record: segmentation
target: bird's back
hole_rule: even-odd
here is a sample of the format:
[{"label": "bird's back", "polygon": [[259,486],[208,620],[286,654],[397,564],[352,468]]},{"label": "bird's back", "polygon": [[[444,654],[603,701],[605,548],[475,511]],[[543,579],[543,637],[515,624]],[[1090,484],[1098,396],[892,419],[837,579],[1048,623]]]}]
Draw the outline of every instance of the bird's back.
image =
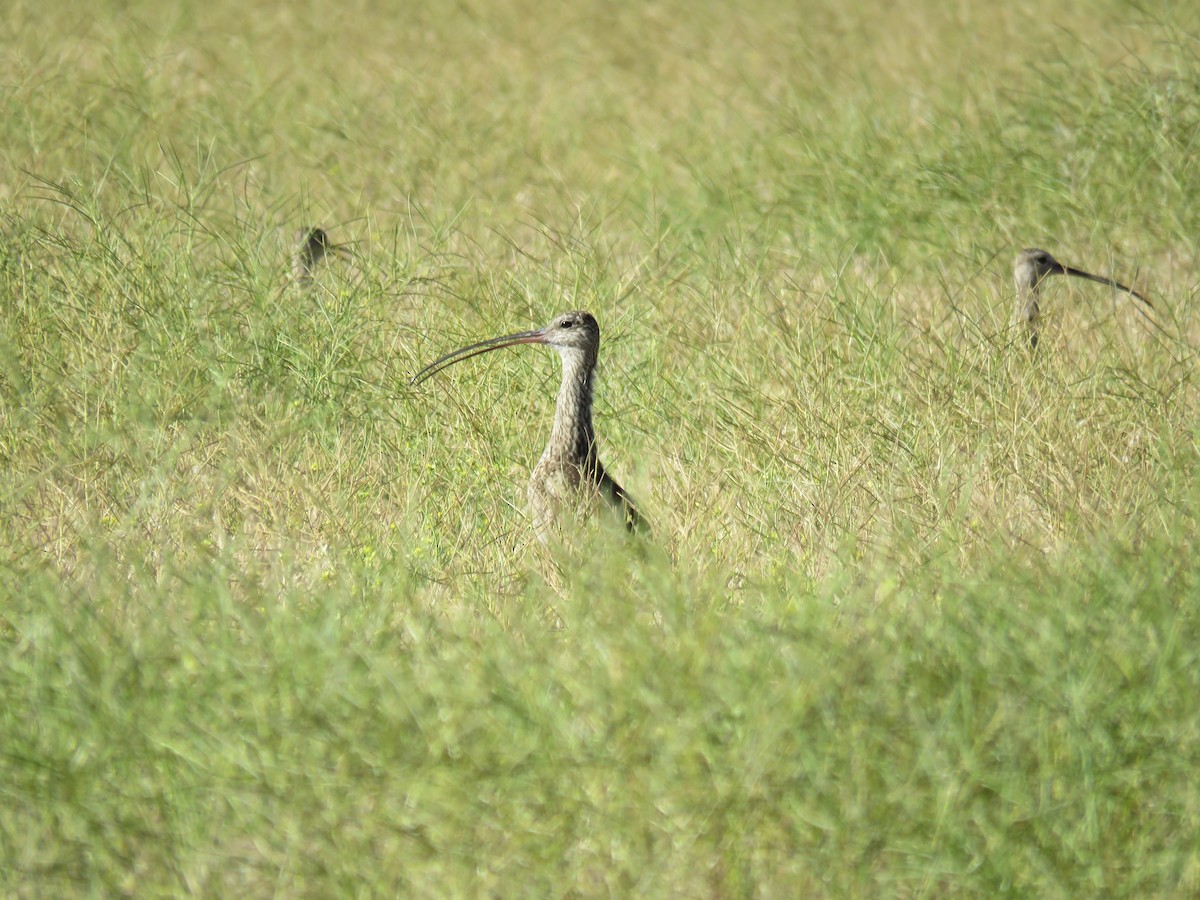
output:
[{"label": "bird's back", "polygon": [[528,487],[528,498],[537,533],[542,540],[546,540],[553,529],[576,527],[595,513],[600,506],[618,514],[625,528],[632,531],[641,526],[641,518],[631,498],[617,482],[609,476],[597,459],[580,464],[559,458],[543,456],[531,475]]}]

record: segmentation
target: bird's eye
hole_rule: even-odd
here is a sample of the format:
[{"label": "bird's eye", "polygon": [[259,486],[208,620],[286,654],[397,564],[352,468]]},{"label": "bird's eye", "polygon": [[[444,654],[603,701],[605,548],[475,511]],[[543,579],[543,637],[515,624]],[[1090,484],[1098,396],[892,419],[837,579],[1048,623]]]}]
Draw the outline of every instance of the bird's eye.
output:
[{"label": "bird's eye", "polygon": [[571,328],[574,324],[574,320],[568,319],[561,322],[561,327],[566,328]]}]

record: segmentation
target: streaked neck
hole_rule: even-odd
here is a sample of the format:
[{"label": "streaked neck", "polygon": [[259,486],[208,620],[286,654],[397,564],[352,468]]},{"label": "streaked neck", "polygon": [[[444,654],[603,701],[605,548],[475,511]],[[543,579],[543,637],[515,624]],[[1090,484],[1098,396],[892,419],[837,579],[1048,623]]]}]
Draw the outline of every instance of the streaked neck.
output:
[{"label": "streaked neck", "polygon": [[569,349],[560,352],[563,366],[563,376],[556,403],[556,410],[551,434],[545,455],[580,463],[595,457],[595,436],[592,417],[593,383],[596,362],[595,357],[581,350]]}]

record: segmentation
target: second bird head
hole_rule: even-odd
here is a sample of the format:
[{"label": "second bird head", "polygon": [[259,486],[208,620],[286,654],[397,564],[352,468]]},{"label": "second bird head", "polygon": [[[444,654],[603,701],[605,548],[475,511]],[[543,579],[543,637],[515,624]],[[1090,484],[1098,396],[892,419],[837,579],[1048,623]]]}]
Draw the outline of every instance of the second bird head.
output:
[{"label": "second bird head", "polygon": [[1043,279],[1052,274],[1066,274],[1065,267],[1060,263],[1048,252],[1042,249],[1035,248],[1023,249],[1018,255],[1014,267],[1014,279],[1019,289],[1031,290],[1035,289]]},{"label": "second bird head", "polygon": [[585,311],[573,311],[558,315],[549,323],[537,332],[541,336],[539,342],[554,347],[561,352],[575,350],[594,353],[598,350],[600,335],[598,323],[593,315]]}]

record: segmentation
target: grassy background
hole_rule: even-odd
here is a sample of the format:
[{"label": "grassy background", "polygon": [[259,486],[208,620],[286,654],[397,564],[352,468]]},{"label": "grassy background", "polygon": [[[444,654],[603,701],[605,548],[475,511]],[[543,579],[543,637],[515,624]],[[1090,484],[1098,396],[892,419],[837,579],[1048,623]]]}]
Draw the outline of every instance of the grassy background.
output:
[{"label": "grassy background", "polygon": [[[1200,227],[1200,12],[1178,3],[808,3],[529,3],[159,4],[13,1],[0,24],[0,586],[0,890],[6,894],[819,896],[824,895],[1186,896],[1200,891],[1200,569],[1196,278]],[[465,342],[537,325],[571,307],[594,311],[604,333],[596,415],[604,460],[654,522],[655,543],[635,551],[602,532],[585,556],[551,559],[532,541],[523,488],[547,432],[559,362],[536,348],[508,351],[460,366],[414,391],[406,381],[423,363]],[[1155,299],[1154,323],[1098,285],[1053,282],[1046,291],[1047,332],[1035,361],[1009,326],[1011,258],[1024,245],[1134,284]],[[286,280],[294,231],[314,223],[353,245],[355,260],[323,268],[307,293]]]}]

